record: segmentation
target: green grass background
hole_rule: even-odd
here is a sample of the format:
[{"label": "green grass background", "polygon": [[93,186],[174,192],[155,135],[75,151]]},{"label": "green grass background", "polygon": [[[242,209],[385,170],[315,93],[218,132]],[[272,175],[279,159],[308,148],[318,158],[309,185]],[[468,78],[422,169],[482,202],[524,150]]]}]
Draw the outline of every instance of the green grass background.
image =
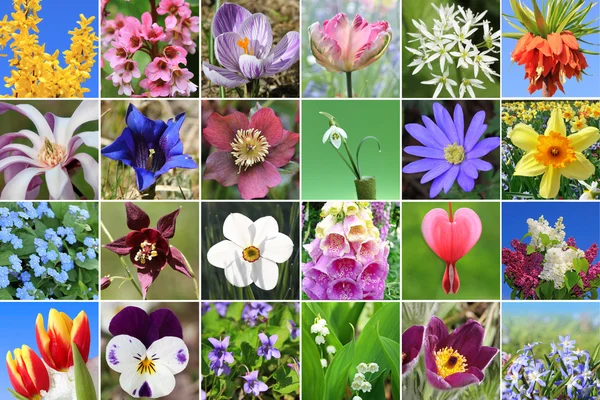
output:
[{"label": "green grass background", "polygon": [[441,208],[448,210],[448,202],[404,202],[402,216],[402,277],[403,299],[416,300],[434,299],[453,300],[465,300],[469,299],[490,300],[500,298],[500,211],[498,202],[472,202],[466,203],[452,202],[454,212],[460,208],[466,207],[470,208],[478,214],[482,223],[482,233],[478,242],[457,264],[460,281],[460,289],[456,295],[446,295],[442,287],[442,280],[445,268],[445,264],[428,246],[423,238],[421,231],[421,223],[427,212],[435,208]]}]

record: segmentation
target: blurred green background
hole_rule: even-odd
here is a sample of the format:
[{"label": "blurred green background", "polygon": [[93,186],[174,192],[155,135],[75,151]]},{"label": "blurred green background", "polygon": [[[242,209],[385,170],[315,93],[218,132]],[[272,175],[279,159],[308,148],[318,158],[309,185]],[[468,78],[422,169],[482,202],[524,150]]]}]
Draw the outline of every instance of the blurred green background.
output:
[{"label": "blurred green background", "polygon": [[[400,198],[400,155],[400,102],[393,100],[379,100],[375,101],[348,99],[331,101],[321,100],[303,100],[302,105],[302,175],[302,194],[304,200],[323,200],[327,199],[346,200],[353,200],[357,198],[354,183],[355,176],[338,155],[330,143],[322,143],[323,135],[329,127],[329,120],[318,112],[326,112],[333,115],[341,128],[345,130],[348,136],[347,142],[352,156],[356,158],[356,149],[361,140],[367,136],[375,136],[381,144],[381,152],[379,152],[375,141],[367,140],[362,146],[359,160],[363,176],[375,176],[377,183],[377,200],[391,200]],[[347,155],[342,144],[340,151],[346,158]]]},{"label": "blurred green background", "polygon": [[[202,276],[201,282],[202,299],[207,300],[252,300],[256,299],[267,300],[297,300],[299,296],[299,230],[298,226],[299,214],[299,206],[297,202],[202,202]],[[278,263],[279,271],[279,279],[277,285],[273,290],[265,291],[259,288],[254,284],[244,288],[234,287],[225,277],[224,270],[215,267],[208,262],[206,256],[210,248],[217,243],[226,239],[223,235],[223,224],[229,213],[240,213],[255,221],[259,218],[266,216],[271,216],[277,220],[280,232],[290,237],[294,244],[294,250],[290,258],[285,263]]]},{"label": "blurred green background", "polygon": [[[469,8],[475,13],[487,12],[483,19],[489,21],[494,32],[500,30],[500,0],[434,0],[425,2],[413,1],[403,1],[402,10],[403,48],[402,47],[403,65],[402,70],[403,96],[409,98],[431,98],[437,85],[424,85],[420,82],[434,79],[429,69],[425,67],[415,75],[411,75],[415,67],[406,67],[417,56],[407,51],[405,47],[417,48],[419,43],[408,41],[413,39],[406,33],[418,33],[417,28],[413,25],[412,20],[423,21],[431,33],[433,26],[433,19],[440,19],[438,13],[431,3],[439,7],[443,5],[449,6],[454,5]],[[495,83],[490,82],[485,75],[480,72],[476,79],[483,81],[483,85],[486,89],[474,89],[477,98],[495,98],[500,97],[500,76],[493,76]],[[457,78],[456,67],[456,57],[452,57],[455,61],[454,66],[449,65],[450,79],[457,81],[457,86],[452,87],[457,96],[461,79]],[[480,25],[477,32],[472,36],[472,43],[477,44],[483,42],[483,29]],[[433,60],[434,74],[439,75],[440,68],[439,60]],[[472,66],[469,70],[461,69],[464,77],[474,77]],[[492,66],[495,72],[500,73],[500,62],[496,61]],[[440,97],[451,97],[444,87]],[[499,53],[490,53],[492,57],[501,58]],[[458,51],[457,46],[451,51]],[[469,96],[467,92],[464,96]]]},{"label": "blurred green background", "polygon": [[[141,21],[141,15],[145,12],[150,12],[150,1],[132,1],[124,0],[114,1],[107,2],[106,11],[110,14],[107,19],[113,19],[118,14],[134,17]],[[128,96],[118,94],[118,87],[115,87],[110,79],[106,79],[113,71],[108,61],[104,60],[104,65],[101,71],[101,83],[102,87],[101,96],[105,98],[128,97]],[[199,42],[199,36],[195,33],[196,37],[192,36],[197,45],[195,54],[188,53],[187,57],[187,65],[181,65],[182,68],[186,68],[195,75],[191,80],[194,84],[199,85],[200,74],[199,55],[200,50],[198,46]],[[139,87],[139,82],[145,78],[144,71],[146,67],[152,60],[148,54],[141,51],[137,51],[132,59],[138,63],[138,67],[141,73],[141,77],[132,79],[132,84],[135,94],[142,94],[144,90]],[[193,16],[199,16],[199,0],[185,0],[190,4]],[[165,26],[165,19],[168,15],[158,16],[157,22],[164,30]],[[189,96],[192,97],[199,97],[199,88]],[[163,48],[167,45],[166,41],[157,43]],[[154,0],[158,6],[159,2]]]},{"label": "blurred green background", "polygon": [[[214,112],[224,116],[237,111],[249,115],[250,111],[258,105],[264,108],[271,108],[280,119],[284,129],[295,133],[299,133],[299,102],[287,100],[246,101],[244,100],[203,100],[201,105],[202,129],[206,128],[210,115]],[[279,169],[282,179],[279,185],[270,189],[266,197],[268,199],[274,200],[299,198],[299,167],[300,157],[297,149],[295,155],[285,167]],[[216,181],[202,179],[202,199],[241,199],[237,186],[225,187]],[[202,169],[204,171],[206,160],[213,149],[211,145],[202,137],[202,151],[201,155]]]},{"label": "blurred green background", "polygon": [[454,295],[447,295],[442,288],[442,280],[445,269],[445,263],[428,246],[422,236],[421,227],[422,220],[429,211],[435,208],[441,208],[448,211],[448,202],[403,202],[402,225],[402,277],[403,299],[412,300],[439,299],[448,300],[465,299],[486,299],[495,300],[500,298],[500,282],[501,278],[500,257],[500,208],[498,202],[452,202],[454,212],[460,208],[466,207],[476,212],[482,221],[482,234],[475,246],[461,259],[457,263],[457,269],[460,280],[460,287],[458,293]]},{"label": "blurred green background", "polygon": [[[175,236],[169,240],[169,244],[179,249],[184,255],[198,279],[199,254],[198,250],[199,236],[198,228],[199,224],[199,209],[197,203],[189,202],[137,202],[136,204],[148,214],[151,220],[150,227],[155,228],[159,218],[181,206],[181,210],[177,219]],[[188,299],[196,299],[196,289],[193,280],[174,270],[167,264],[153,284],[148,290],[147,299],[169,299],[173,300]],[[114,239],[127,235],[130,231],[126,224],[126,215],[124,202],[103,202],[101,206],[101,221]],[[140,299],[139,294],[132,283],[125,281],[115,280],[109,288],[101,292],[101,300],[128,299]],[[101,254],[101,276],[109,275],[114,276],[127,276],[118,255],[102,247]],[[137,281],[136,268],[132,265],[128,256],[122,257],[126,262],[130,271]],[[101,231],[101,245],[109,244],[109,239],[104,230]]]},{"label": "blurred green background", "polygon": [[200,380],[199,361],[199,310],[197,302],[176,302],[172,303],[152,302],[130,302],[126,303],[112,302],[108,303],[104,302],[100,306],[102,324],[101,347],[102,353],[100,358],[101,370],[101,399],[106,400],[117,400],[132,399],[129,395],[121,389],[119,382],[119,374],[108,367],[105,354],[106,346],[112,337],[108,330],[110,320],[121,310],[127,306],[135,306],[141,308],[148,313],[160,308],[167,308],[174,312],[178,318],[183,328],[183,339],[189,351],[189,361],[187,367],[180,373],[175,375],[176,383],[174,391],[169,395],[161,398],[167,400],[198,400]]},{"label": "blurred green background", "polygon": [[[52,113],[60,117],[70,118],[81,102],[80,100],[6,100],[4,101],[15,105],[24,104],[29,104],[36,108],[41,114]],[[25,129],[38,133],[37,129],[31,120],[27,117],[19,113],[12,111],[8,111],[0,115],[0,135],[16,132]],[[80,168],[71,179],[72,183],[81,191],[86,199],[94,199],[94,189],[85,181],[83,170]],[[93,157],[95,160],[99,160],[99,151],[97,149],[83,145],[77,150],[77,153],[86,153]],[[98,131],[98,121],[92,121],[82,125],[75,133],[90,131]],[[36,199],[48,199],[49,196],[46,184],[42,184],[40,192]],[[13,143],[23,144],[32,147],[31,141],[21,138],[13,141]],[[4,173],[0,178],[0,191],[4,189],[5,185],[4,180]],[[40,177],[46,182],[43,173]]]},{"label": "blurred green background", "polygon": [[[183,144],[184,154],[188,154],[198,163],[199,144],[198,137],[200,126],[198,105],[196,100],[154,100],[114,101],[106,100],[102,101],[102,122],[101,143],[103,147],[110,144],[119,137],[127,125],[125,121],[126,112],[129,104],[133,104],[143,114],[150,119],[166,121],[174,119],[180,113],[186,113],[185,120],[181,128],[179,136]],[[135,171],[130,167],[106,157],[102,157],[102,169],[101,190],[103,199],[140,199],[140,193],[137,188]],[[186,169],[180,168],[171,170],[164,174],[157,180],[156,199],[199,199],[199,169]]]}]

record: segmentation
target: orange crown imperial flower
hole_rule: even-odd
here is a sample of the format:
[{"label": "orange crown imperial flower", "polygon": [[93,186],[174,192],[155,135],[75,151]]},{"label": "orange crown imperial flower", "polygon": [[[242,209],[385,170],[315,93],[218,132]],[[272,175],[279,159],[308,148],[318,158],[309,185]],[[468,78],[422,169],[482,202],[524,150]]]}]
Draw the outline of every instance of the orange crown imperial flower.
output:
[{"label": "orange crown imperial flower", "polygon": [[41,400],[40,391],[49,391],[50,383],[49,375],[43,362],[35,352],[25,344],[20,349],[18,348],[14,350],[14,358],[10,351],[6,354],[6,364],[10,381],[13,387],[18,394],[30,400]]},{"label": "orange crown imperial flower", "polygon": [[84,311],[80,312],[77,317],[73,320],[66,314],[55,309],[51,309],[49,313],[47,331],[45,328],[43,316],[39,313],[36,322],[36,339],[39,351],[43,359],[49,367],[62,372],[66,371],[74,364],[71,346],[72,341],[76,345],[85,363],[87,363],[88,359],[90,344],[90,329],[88,317]]}]

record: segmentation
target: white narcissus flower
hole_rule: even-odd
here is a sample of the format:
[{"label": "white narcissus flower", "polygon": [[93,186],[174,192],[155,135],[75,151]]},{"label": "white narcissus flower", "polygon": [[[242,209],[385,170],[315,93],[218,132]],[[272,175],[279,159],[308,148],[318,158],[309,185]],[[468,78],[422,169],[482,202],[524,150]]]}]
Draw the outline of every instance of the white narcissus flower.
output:
[{"label": "white narcissus flower", "polygon": [[121,388],[134,398],[146,397],[155,398],[166,396],[174,390],[176,381],[174,376],[185,369],[189,360],[189,351],[183,340],[173,336],[166,336],[153,342],[148,348],[137,338],[127,335],[117,335],[110,340],[106,348],[106,361],[110,368],[121,374],[119,380]]},{"label": "white narcissus flower", "polygon": [[[50,379],[50,387],[48,391],[42,391],[40,394],[42,395],[44,400],[77,400],[75,382],[74,367],[70,367],[68,371],[64,372],[57,371],[51,368],[47,367],[48,372]],[[98,371],[99,367],[98,362],[98,357],[88,360],[87,367],[95,387],[96,391],[98,391]]]},{"label": "white narcissus flower", "polygon": [[580,197],[579,200],[596,200],[597,196],[599,196],[600,194],[600,190],[598,187],[598,183],[599,182],[595,181],[590,184],[588,184],[584,181],[579,180],[578,182],[586,188],[583,193]]},{"label": "white narcissus flower", "polygon": [[338,150],[341,145],[343,136],[343,139],[347,139],[347,135],[345,131],[341,128],[335,125],[331,125],[329,129],[325,133],[323,137],[323,143],[326,143],[328,139]]},{"label": "white narcissus flower", "polygon": [[215,267],[224,269],[225,276],[230,283],[237,287],[246,287],[253,283],[263,290],[272,290],[277,284],[279,276],[279,271],[277,263],[283,263],[291,257],[294,247],[294,243],[287,235],[280,233],[277,221],[271,216],[262,217],[254,222],[244,215],[237,213],[232,213],[225,220],[223,226],[223,236],[227,239],[216,244],[209,249],[207,256],[208,262]]}]

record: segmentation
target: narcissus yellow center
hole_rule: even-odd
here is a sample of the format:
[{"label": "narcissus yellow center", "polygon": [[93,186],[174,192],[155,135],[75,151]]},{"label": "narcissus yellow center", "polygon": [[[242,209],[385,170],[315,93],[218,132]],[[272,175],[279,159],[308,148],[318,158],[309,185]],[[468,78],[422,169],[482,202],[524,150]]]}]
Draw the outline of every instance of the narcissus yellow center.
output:
[{"label": "narcissus yellow center", "polygon": [[242,167],[246,170],[253,165],[264,162],[270,146],[267,140],[261,133],[261,131],[251,128],[247,130],[238,130],[236,135],[232,143],[230,143],[232,149],[231,153],[234,157],[235,163],[239,168],[238,175],[241,171]]},{"label": "narcissus yellow center", "polygon": [[155,365],[153,361],[147,357],[144,358],[144,359],[140,361],[138,365],[137,372],[142,375],[147,373],[148,374],[152,375],[152,374],[156,373]]},{"label": "narcissus yellow center", "polygon": [[151,261],[153,258],[158,256],[156,249],[156,243],[150,243],[147,241],[143,241],[140,245],[140,250],[138,250],[134,259],[142,264],[146,264],[146,261]]},{"label": "narcissus yellow center", "polygon": [[253,55],[253,52],[250,46],[250,43],[248,37],[244,37],[244,38],[237,41],[237,45],[243,49],[244,50],[244,54],[249,55]]},{"label": "narcissus yellow center", "polygon": [[437,374],[443,378],[456,373],[466,372],[468,367],[466,358],[451,347],[444,347],[443,349],[439,350],[434,353],[436,366],[437,366]]},{"label": "narcissus yellow center", "polygon": [[576,160],[575,151],[569,139],[557,132],[551,132],[549,136],[541,135],[538,136],[538,142],[536,148],[538,152],[535,155],[535,159],[546,166],[552,166],[556,168],[562,168]]},{"label": "narcissus yellow center", "polygon": [[45,138],[43,147],[39,150],[38,157],[41,162],[51,167],[53,167],[57,165],[63,161],[65,157],[65,152],[64,148],[60,145],[56,143],[52,143],[48,138]]},{"label": "narcissus yellow center", "polygon": [[455,143],[448,145],[444,148],[444,156],[445,160],[452,164],[459,164],[465,159],[465,154],[464,147],[460,145],[455,142]]},{"label": "narcissus yellow center", "polygon": [[243,250],[242,255],[245,261],[252,263],[256,261],[260,258],[260,251],[257,247],[253,246],[249,246]]}]

